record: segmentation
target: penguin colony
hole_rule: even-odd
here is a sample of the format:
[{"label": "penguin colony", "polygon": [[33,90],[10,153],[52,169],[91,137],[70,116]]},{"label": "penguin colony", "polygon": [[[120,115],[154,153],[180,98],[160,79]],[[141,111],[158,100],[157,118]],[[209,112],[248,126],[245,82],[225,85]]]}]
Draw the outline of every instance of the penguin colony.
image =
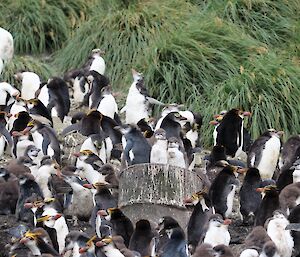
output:
[{"label": "penguin colony", "polygon": [[[119,170],[136,164],[151,163],[175,166],[185,170],[197,170],[196,156],[201,150],[199,130],[202,124],[202,115],[188,110],[177,104],[165,104],[149,96],[143,74],[132,69],[133,81],[129,89],[125,106],[119,111],[109,79],[105,75],[106,64],[102,56],[104,52],[98,49],[94,49],[84,66],[66,73],[63,78],[54,77],[45,82],[41,81],[39,75],[29,71],[20,71],[15,74],[15,80],[20,83],[20,90],[4,81],[0,83],[0,155],[9,154],[13,159],[0,167],[0,215],[15,215],[16,226],[6,229],[12,240],[6,247],[10,256],[56,256],[93,257],[97,256],[118,257],[128,256],[195,257],[224,256],[259,257],[281,257],[300,256],[300,135],[295,135],[282,144],[280,137],[284,132],[270,129],[253,141],[242,123],[251,114],[236,108],[216,114],[211,124],[215,126],[213,135],[214,145],[210,155],[205,157],[205,170],[202,175],[208,178],[203,187],[183,201],[193,210],[188,223],[184,229],[172,216],[157,217],[155,224],[143,218],[133,224],[118,206]],[[235,256],[231,247],[230,225],[240,222],[251,229],[247,237],[242,239],[245,248]],[[13,54],[13,39],[9,32],[0,27],[0,74]],[[78,152],[74,153],[76,161],[72,164],[64,152],[63,143],[59,136],[66,138],[75,134],[81,134],[85,139]],[[70,112],[70,98],[78,106],[87,106],[88,111],[74,113],[69,125],[67,119]],[[93,233],[86,233],[76,228],[81,221],[89,222]],[[163,111],[155,120],[151,115],[153,105],[159,105]],[[55,130],[55,118],[67,125],[62,131]],[[239,200],[239,209],[234,206],[234,198]],[[119,113],[125,113],[125,123],[121,119]],[[234,216],[234,210],[239,214]]]}]

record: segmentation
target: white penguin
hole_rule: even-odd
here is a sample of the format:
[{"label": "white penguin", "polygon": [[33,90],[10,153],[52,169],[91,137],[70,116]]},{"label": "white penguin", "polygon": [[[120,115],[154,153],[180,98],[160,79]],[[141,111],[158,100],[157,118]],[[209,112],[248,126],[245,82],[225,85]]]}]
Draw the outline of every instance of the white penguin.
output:
[{"label": "white penguin", "polygon": [[155,142],[152,147],[151,150],[150,159],[150,163],[167,164],[168,162],[168,142],[166,138],[166,134],[164,129],[159,129],[154,132],[154,134]]},{"label": "white penguin", "polygon": [[105,53],[105,52],[99,49],[93,49],[92,52],[93,61],[92,62],[89,70],[92,71],[92,70],[97,72],[102,75],[104,75],[106,66],[105,62],[101,55]]},{"label": "white penguin", "polygon": [[187,168],[187,164],[186,163],[184,154],[180,149],[180,145],[179,141],[176,137],[172,137],[168,139],[168,150],[167,148],[168,154],[168,164],[182,168]]},{"label": "white penguin", "polygon": [[40,84],[41,84],[40,78],[36,73],[32,72],[21,72],[16,74],[15,73],[15,78],[21,82],[21,97],[26,100],[29,100],[35,98],[36,91],[40,88]]}]

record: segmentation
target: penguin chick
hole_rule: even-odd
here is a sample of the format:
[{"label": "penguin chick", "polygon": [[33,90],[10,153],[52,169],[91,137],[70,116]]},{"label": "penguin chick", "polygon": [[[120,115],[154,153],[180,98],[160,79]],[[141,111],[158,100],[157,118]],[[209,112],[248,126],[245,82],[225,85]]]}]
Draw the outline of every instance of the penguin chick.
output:
[{"label": "penguin chick", "polygon": [[266,242],[263,247],[261,254],[260,253],[259,257],[279,257],[281,256],[276,247],[276,246],[272,240],[271,240],[267,242]]},{"label": "penguin chick", "polygon": [[208,224],[208,228],[203,241],[205,243],[211,244],[213,247],[220,244],[223,244],[228,246],[230,242],[230,235],[228,231],[228,225],[232,222],[229,219],[223,220],[222,216],[218,214],[212,214],[210,218]]},{"label": "penguin chick", "polygon": [[271,179],[273,176],[278,162],[281,145],[280,136],[284,133],[281,131],[277,131],[273,129],[270,129],[264,133],[257,139],[254,142],[250,148],[247,160],[248,167],[254,167],[258,169],[260,173],[262,179]]},{"label": "penguin chick", "polygon": [[219,245],[218,245],[213,248],[216,253],[216,256],[221,257],[234,257],[234,256],[231,250],[227,245],[221,244]]},{"label": "penguin chick", "polygon": [[245,239],[245,248],[248,249],[255,249],[259,252],[261,252],[263,247],[265,243],[271,240],[271,239],[268,235],[266,229],[262,226],[257,226],[252,229],[252,230],[247,236]]},{"label": "penguin chick", "polygon": [[298,205],[300,204],[300,182],[298,182],[286,186],[280,193],[279,196],[279,200],[282,211],[283,209],[287,215],[289,215],[291,210],[292,209]]},{"label": "penguin chick", "polygon": [[267,225],[267,232],[270,237],[275,244],[277,249],[280,256],[291,257],[294,245],[294,243],[290,230],[285,230],[286,227],[289,223],[288,219],[284,216],[284,214],[278,211],[275,211],[273,217],[271,217]]},{"label": "penguin chick", "polygon": [[154,132],[154,136],[155,140],[154,144],[152,145],[150,157],[150,163],[167,164],[168,160],[168,155],[167,150],[168,146],[168,142],[166,138],[166,134],[164,129],[159,129]]},{"label": "penguin chick", "polygon": [[138,252],[143,256],[151,256],[152,250],[153,244],[152,246],[153,239],[155,235],[152,230],[151,227],[150,222],[147,220],[142,220],[144,219],[140,220],[136,223],[135,229],[131,237],[128,249],[133,250]]},{"label": "penguin chick", "polygon": [[186,168],[187,166],[184,154],[180,149],[180,144],[179,140],[175,137],[172,137],[168,139],[168,150],[167,148],[168,155],[168,164],[174,166],[182,168]]},{"label": "penguin chick", "polygon": [[255,190],[260,187],[262,181],[260,175],[259,170],[255,168],[250,168],[246,170],[246,174],[244,178],[242,186],[239,193],[240,197],[240,211],[243,217],[243,222],[244,224],[253,225],[255,218],[256,213],[259,206],[261,202],[261,194]]},{"label": "penguin chick", "polygon": [[[296,223],[300,223],[300,205],[297,205],[291,212],[289,216],[288,215],[288,219],[290,223],[291,224]],[[294,243],[294,249],[296,253],[297,251],[299,256],[300,251],[300,231],[291,231],[292,237],[293,235]]]},{"label": "penguin chick", "polygon": [[294,135],[296,136],[291,136],[282,146],[281,152],[278,165],[281,171],[285,170],[290,169],[293,165],[295,161],[300,158],[300,136],[298,135]]},{"label": "penguin chick", "polygon": [[199,244],[196,249],[193,255],[193,257],[214,257],[215,255],[215,251],[214,251],[212,246],[210,244],[202,243],[203,244]]}]

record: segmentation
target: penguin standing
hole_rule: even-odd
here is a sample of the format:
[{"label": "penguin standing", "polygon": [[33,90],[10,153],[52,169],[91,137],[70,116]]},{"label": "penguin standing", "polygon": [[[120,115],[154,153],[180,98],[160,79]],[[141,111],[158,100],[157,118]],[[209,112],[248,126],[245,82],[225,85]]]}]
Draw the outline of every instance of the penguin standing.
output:
[{"label": "penguin standing", "polygon": [[167,164],[168,160],[168,152],[167,154],[168,143],[164,129],[159,129],[154,132],[154,136],[155,140],[154,144],[152,145],[150,157],[150,163]]},{"label": "penguin standing", "polygon": [[273,177],[277,164],[279,156],[281,145],[280,136],[284,133],[281,131],[277,131],[273,129],[270,129],[264,133],[257,139],[254,142],[250,148],[247,160],[248,167],[254,167],[258,169],[260,173],[262,179],[270,179]]},{"label": "penguin standing", "polygon": [[11,33],[3,28],[0,27],[0,39],[1,37],[0,44],[0,76],[2,72],[4,67],[4,65],[5,65],[13,58],[14,50],[13,38]]},{"label": "penguin standing", "polygon": [[100,49],[93,49],[92,52],[92,61],[89,70],[91,71],[95,71],[102,75],[104,75],[106,66],[105,62],[102,56],[101,56],[106,52]]},{"label": "penguin standing", "polygon": [[197,245],[202,242],[201,241],[204,237],[205,229],[204,229],[207,225],[209,219],[213,212],[210,199],[205,191],[201,191],[192,195],[192,198],[187,200],[186,202],[191,202],[194,206],[194,208],[189,220],[187,229],[188,245],[189,251],[193,254]]},{"label": "penguin standing", "polygon": [[278,211],[275,211],[273,215],[268,222],[267,227],[267,232],[270,237],[275,244],[280,256],[291,257],[294,245],[294,242],[290,230],[286,230],[286,227],[289,223],[288,219],[286,218],[284,214]]},{"label": "penguin standing", "polygon": [[9,132],[6,127],[7,121],[7,115],[9,115],[5,112],[0,111],[0,158],[4,153],[6,145],[7,142],[11,149],[13,145],[13,141]]},{"label": "penguin standing", "polygon": [[150,159],[151,147],[147,140],[143,135],[136,125],[130,124],[132,125],[130,125],[126,127],[119,127],[120,131],[124,134],[125,141],[126,139],[126,144],[124,150],[124,157],[127,162],[128,166],[138,164],[145,163],[149,163]]},{"label": "penguin standing", "polygon": [[14,75],[15,79],[20,82],[21,82],[21,97],[26,100],[32,99],[36,97],[36,91],[38,91],[40,87],[41,83],[39,75],[36,74],[36,73],[28,71],[23,71],[25,72],[19,72]]},{"label": "penguin standing", "polygon": [[14,102],[16,97],[20,95],[20,91],[15,88],[8,83],[6,82],[0,82],[0,111],[5,111],[6,107]]},{"label": "penguin standing", "polygon": [[237,167],[232,166],[228,166],[222,169],[213,181],[209,190],[209,194],[211,201],[216,213],[221,214],[225,219],[231,215],[233,207],[233,201],[236,188],[239,184],[239,182],[236,176],[238,170]]},{"label": "penguin standing", "polygon": [[259,172],[259,170],[255,168],[251,168],[247,169],[246,174],[244,178],[242,186],[239,193],[240,197],[240,211],[243,217],[243,223],[246,224],[252,225],[253,224],[255,219],[255,215],[259,206],[261,202],[261,194],[255,190],[260,187],[262,181]]},{"label": "penguin standing", "polygon": [[180,147],[180,143],[177,137],[172,137],[168,139],[168,146],[167,150],[168,154],[168,164],[174,166],[182,168],[187,168],[187,164],[186,162],[184,153],[181,151]]},{"label": "penguin standing", "polygon": [[[291,212],[288,217],[288,219],[291,225],[294,223],[300,223],[300,205],[297,205]],[[300,252],[300,233],[299,229],[298,231],[295,230],[294,232],[292,229],[291,233],[294,241],[294,247],[295,251],[299,254],[295,256],[299,256]]]},{"label": "penguin standing", "polygon": [[32,119],[39,121],[40,123],[48,125],[52,127],[53,125],[53,121],[51,115],[51,114],[45,105],[38,99],[33,98],[35,99],[26,100],[26,105]]},{"label": "penguin standing", "polygon": [[209,219],[208,223],[208,227],[203,241],[205,243],[211,244],[213,247],[217,245],[223,244],[227,246],[229,245],[230,241],[230,235],[228,231],[228,226],[231,222],[232,221],[227,219],[223,220],[222,216],[218,214],[213,214]]},{"label": "penguin standing", "polygon": [[143,256],[151,256],[153,246],[153,239],[155,235],[153,232],[149,221],[141,219],[136,224],[135,229],[131,237],[128,249],[138,252]]}]

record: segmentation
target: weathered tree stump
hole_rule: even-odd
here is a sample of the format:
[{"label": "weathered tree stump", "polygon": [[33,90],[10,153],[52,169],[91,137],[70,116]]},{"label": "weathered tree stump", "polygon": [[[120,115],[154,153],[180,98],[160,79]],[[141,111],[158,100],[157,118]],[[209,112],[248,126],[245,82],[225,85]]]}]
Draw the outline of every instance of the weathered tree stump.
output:
[{"label": "weathered tree stump", "polygon": [[194,193],[202,189],[203,185],[201,177],[195,172],[168,165],[156,164],[140,164],[131,166],[121,172],[120,176],[119,193],[119,206],[128,217],[134,222],[138,221],[140,219],[146,219],[157,223],[159,219],[164,216],[171,216],[177,220],[183,228],[185,228],[191,212],[184,206],[184,199]]}]

